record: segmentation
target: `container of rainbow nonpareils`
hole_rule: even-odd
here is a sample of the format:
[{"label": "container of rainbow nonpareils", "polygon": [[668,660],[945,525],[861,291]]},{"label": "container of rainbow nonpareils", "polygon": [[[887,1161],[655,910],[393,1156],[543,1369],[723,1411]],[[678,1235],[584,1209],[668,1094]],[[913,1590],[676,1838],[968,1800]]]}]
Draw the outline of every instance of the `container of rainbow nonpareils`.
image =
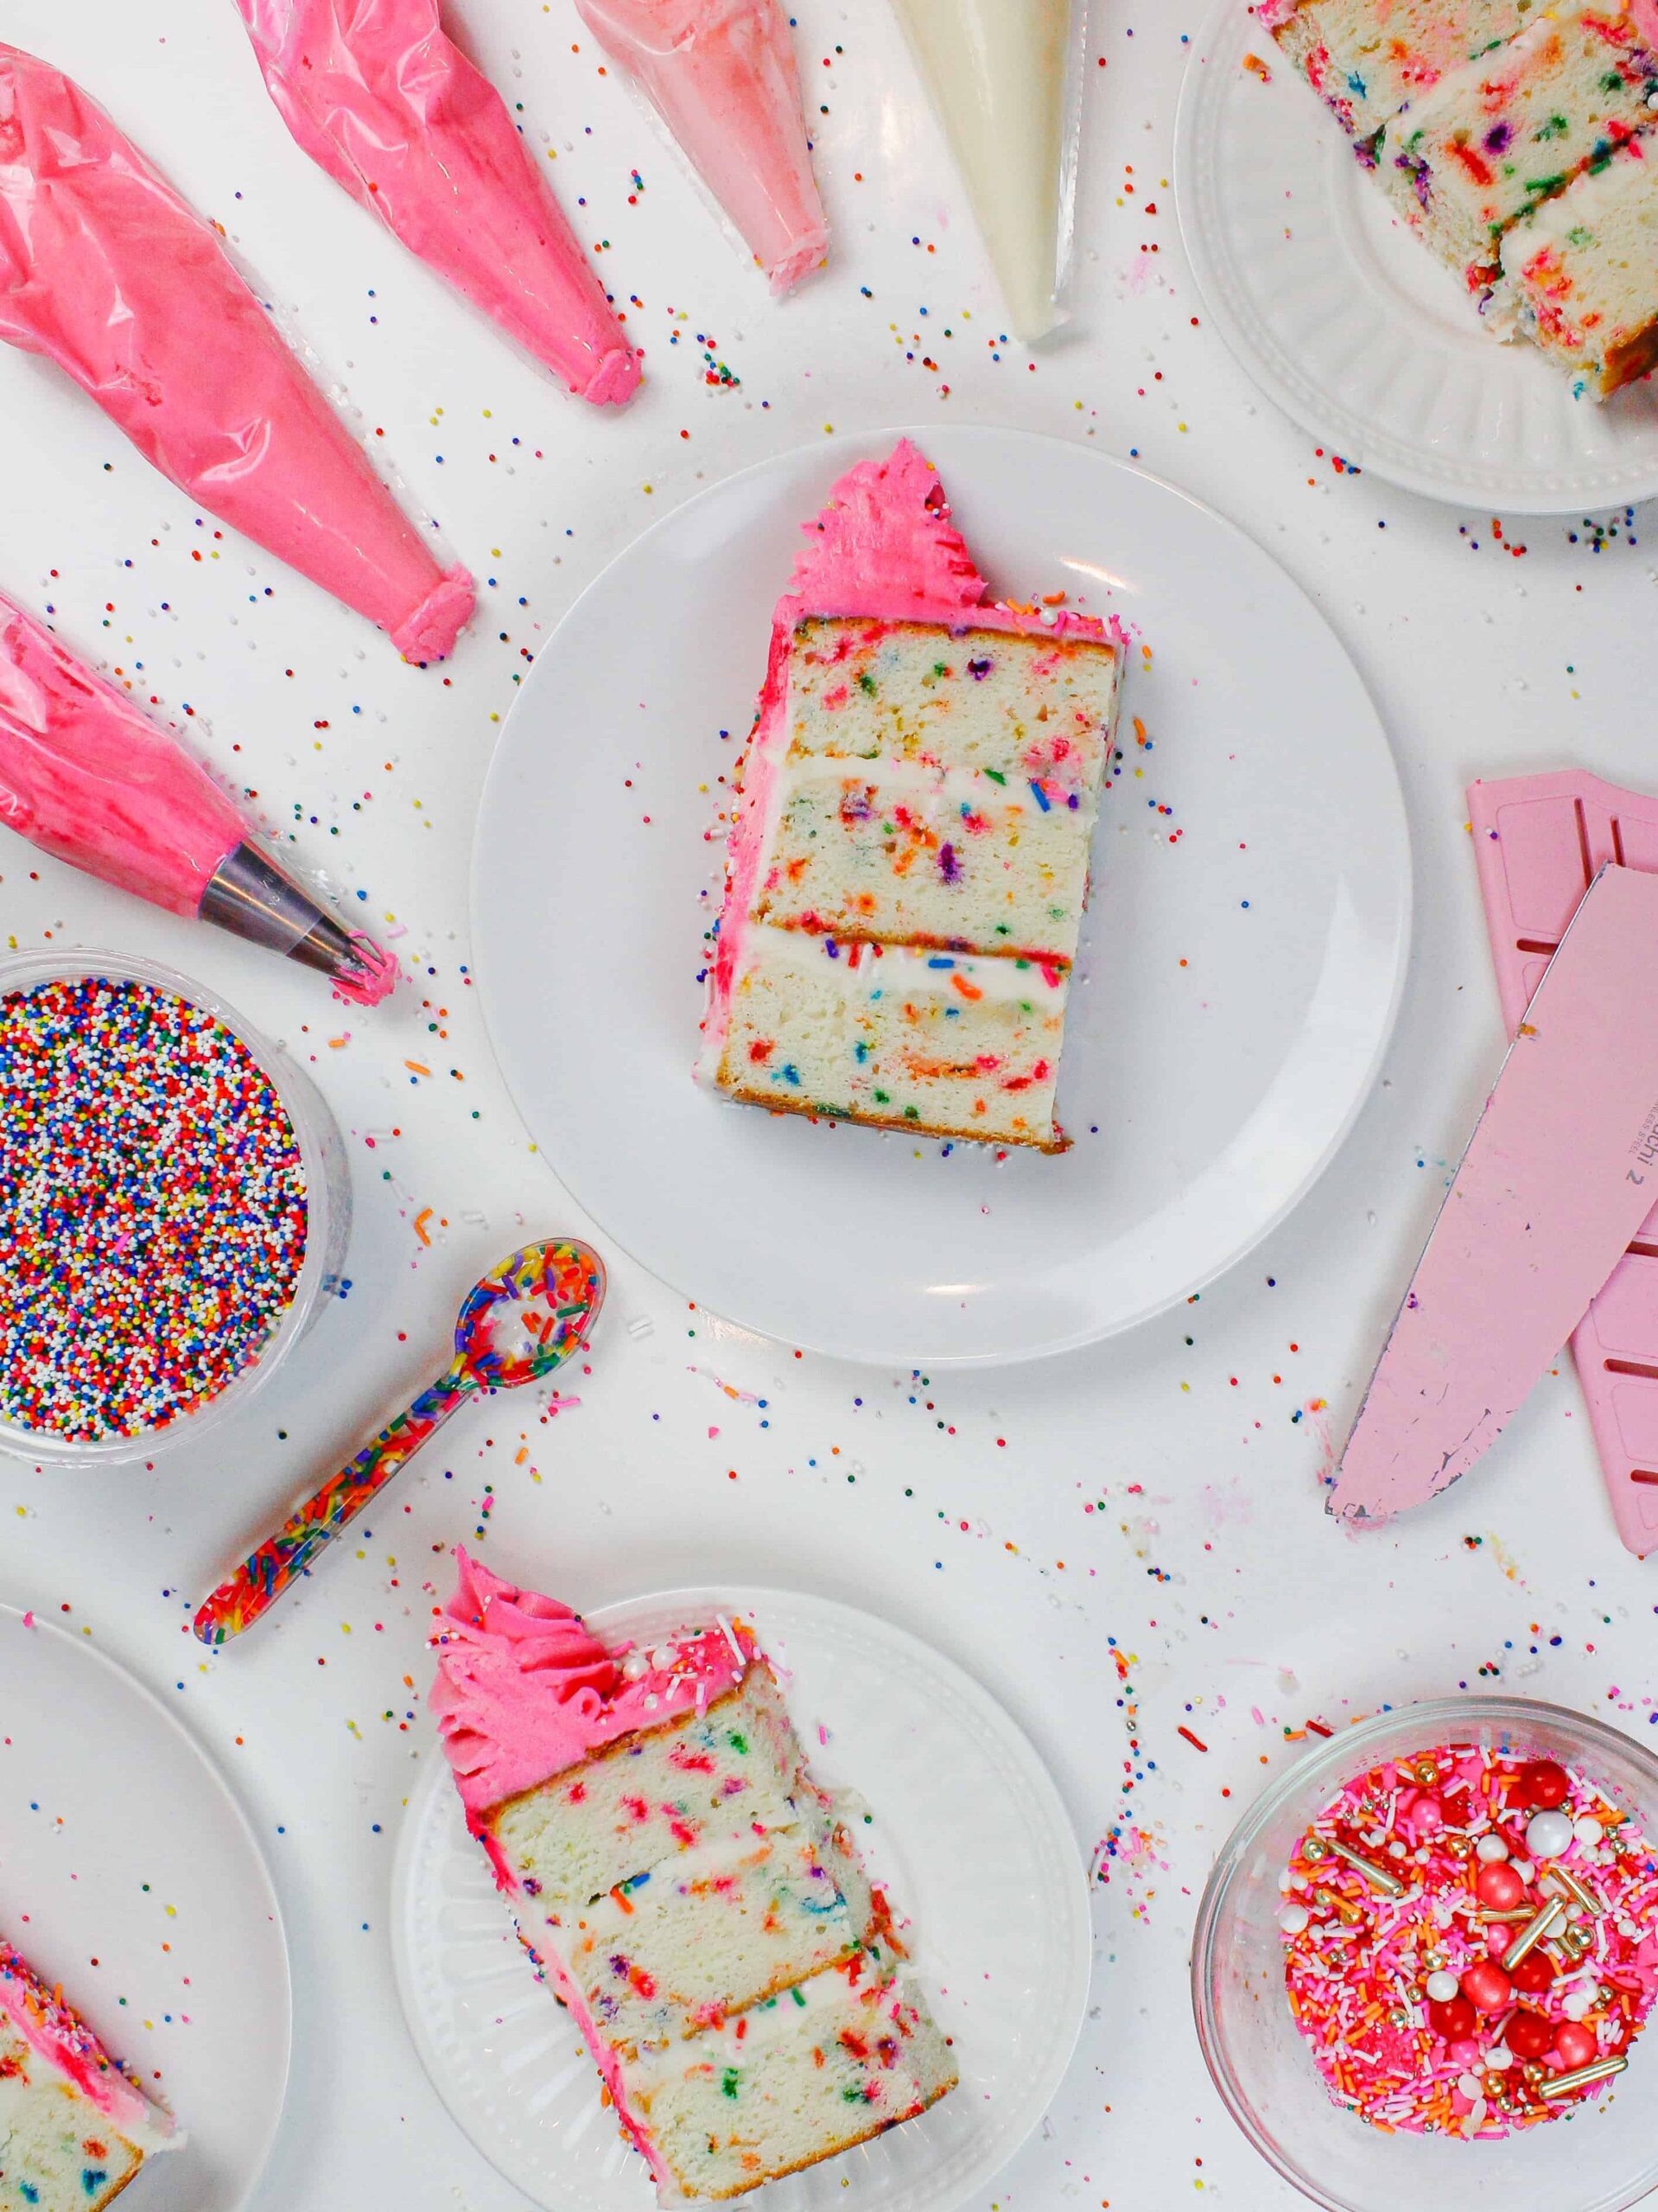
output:
[{"label": "container of rainbow nonpareils", "polygon": [[38,1464],[86,1466],[149,1461],[227,1418],[268,1383],[338,1285],[350,1220],[349,1182],[340,1133],[317,1090],[284,1054],[219,997],[156,963],[101,951],[41,951],[0,962],[0,1447]]}]

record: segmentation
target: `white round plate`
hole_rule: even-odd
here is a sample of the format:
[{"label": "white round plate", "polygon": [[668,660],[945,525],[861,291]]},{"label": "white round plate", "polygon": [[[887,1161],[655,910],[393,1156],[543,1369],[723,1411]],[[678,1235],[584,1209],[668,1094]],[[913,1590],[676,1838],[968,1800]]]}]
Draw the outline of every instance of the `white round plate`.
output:
[{"label": "white round plate", "polygon": [[[1212,321],[1247,373],[1302,427],[1344,456],[1426,497],[1517,514],[1573,512],[1640,501],[1658,493],[1658,391],[1644,381],[1602,404],[1573,397],[1569,378],[1528,344],[1502,344],[1486,330],[1456,278],[1397,218],[1336,122],[1241,0],[1218,0],[1189,60],[1178,115],[1175,185],[1183,239]],[[1244,64],[1248,54],[1268,68],[1271,82]]]},{"label": "white round plate", "polygon": [[[1085,1872],[1069,1818],[1034,1749],[997,1703],[958,1668],[903,1630],[842,1605],[797,1592],[702,1590],[663,1593],[609,1607],[588,1618],[607,1640],[653,1638],[717,1611],[751,1620],[784,1677],[791,1713],[818,1780],[873,1815],[857,1832],[870,1868],[891,1894],[916,1979],[955,2050],[962,2083],[928,2113],[817,2167],[770,2184],[752,2201],[769,2212],[948,2212],[982,2189],[1039,2123],[1068,2066],[1085,2013],[1092,1951]],[[482,1850],[467,1834],[446,1762],[435,1749],[403,1823],[393,1876],[392,1932],[399,1990],[411,2034],[437,2092],[480,2152],[545,2212],[643,2212],[654,2200],[645,2164],[622,2140],[579,2033],[524,1958]]]},{"label": "white round plate", "polygon": [[192,1737],[148,1689],[86,1643],[8,1606],[0,1606],[0,1930],[80,2012],[109,2049],[157,2090],[187,2133],[187,2145],[142,2171],[122,2198],[122,2212],[234,2212],[251,2197],[275,2139],[287,2086],[291,2022],[289,1961],[278,1903],[253,1832],[225,1782]]},{"label": "white round plate", "polygon": [[1388,744],[1355,669],[1312,604],[1253,542],[1196,501],[1132,467],[1072,444],[1008,429],[937,427],[912,435],[937,466],[967,541],[998,593],[1022,598],[1062,588],[1092,612],[1117,612],[1153,655],[1131,647],[1119,779],[1104,804],[1058,1094],[1073,1148],[1056,1157],[939,1142],[734,1106],[695,1082],[704,939],[721,896],[716,811],[764,675],[772,607],[788,581],[801,529],[853,461],[890,452],[899,431],[838,439],[765,462],[709,489],[646,532],[589,588],[538,655],[503,733],[482,804],[473,880],[479,976],[489,1027],[509,1084],[538,1144],[576,1198],[634,1258],[716,1314],[791,1343],[880,1364],[996,1363],[1100,1339],[1179,1300],[1249,1249],[1311,1185],[1357,1112],[1388,1039],[1407,952],[1410,875],[1403,807]]}]

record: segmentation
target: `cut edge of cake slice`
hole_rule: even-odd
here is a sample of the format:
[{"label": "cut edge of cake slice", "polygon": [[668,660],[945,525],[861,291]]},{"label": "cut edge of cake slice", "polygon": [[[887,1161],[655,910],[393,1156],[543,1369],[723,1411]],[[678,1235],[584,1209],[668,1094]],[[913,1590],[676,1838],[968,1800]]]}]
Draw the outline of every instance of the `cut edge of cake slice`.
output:
[{"label": "cut edge of cake slice", "polygon": [[1452,71],[1498,47],[1540,14],[1548,0],[1259,0],[1257,19],[1356,143],[1356,150],[1369,165],[1378,131],[1407,103],[1419,99]]},{"label": "cut edge of cake slice", "polygon": [[1658,95],[1658,60],[1625,0],[1559,0],[1504,45],[1445,74],[1433,88],[1405,106],[1385,128],[1377,147],[1377,180],[1401,217],[1475,296],[1488,295],[1498,278],[1504,235],[1590,168],[1600,166],[1656,120],[1651,103]]},{"label": "cut edge of cake slice", "polygon": [[1579,175],[1566,190],[1510,231],[1505,241],[1497,303],[1519,333],[1570,373],[1578,395],[1602,401],[1658,366],[1658,162],[1646,140],[1636,140],[1604,163]]},{"label": "cut edge of cake slice", "polygon": [[[676,1630],[644,1649],[608,1650],[567,1607],[504,1583],[457,1550],[461,1582],[435,1637],[439,1670],[432,1700],[473,1834],[485,1843],[527,1952],[583,2036],[623,2130],[646,2159],[664,2203],[708,2195],[731,2196],[847,2149],[924,2108],[956,2083],[955,2066],[919,1996],[895,1981],[901,1953],[884,1896],[870,1885],[853,1840],[810,1777],[769,1663],[742,1623]],[[723,2082],[734,2046],[763,2052],[783,2007],[787,2019],[835,2008],[835,2050],[823,2056],[860,2094],[814,2103],[816,2121],[798,2125],[761,2082],[749,2081],[762,2136],[726,2142],[715,2187],[703,2187],[699,2158],[664,2146],[651,2113],[682,2109],[681,2082],[703,2082],[717,2057]],[[679,1898],[656,1957],[621,1960],[624,1975],[645,1967],[635,2006],[613,2033],[595,2001],[594,1945],[585,1944],[592,1901],[571,1908],[569,1875],[561,1889],[541,1878],[560,1858],[547,1833],[560,1824],[610,1830],[620,1857],[643,1862],[598,1895],[600,1937],[627,1924],[640,1872],[667,1883]],[[686,1962],[699,1905],[717,1915],[729,1902],[715,1894],[722,1875],[767,1853],[804,1850],[814,1890],[791,1932],[785,1910],[772,1950],[746,1940],[725,1948],[741,1986],[713,2003],[705,1983],[719,1960]],[[749,1758],[765,1763],[775,1785],[765,1819],[730,1781]],[[679,1971],[706,1986],[677,1996],[657,1984]],[[829,1941],[816,1926],[820,1908],[842,1917]],[[491,1802],[503,1777],[516,1785],[508,1798]]]},{"label": "cut edge of cake slice", "polygon": [[58,1987],[49,1988],[13,1946],[0,1937],[0,2179],[16,2185],[16,2202],[48,2212],[104,2212],[151,2158],[181,2147],[187,2138],[170,2116],[109,2053]]}]

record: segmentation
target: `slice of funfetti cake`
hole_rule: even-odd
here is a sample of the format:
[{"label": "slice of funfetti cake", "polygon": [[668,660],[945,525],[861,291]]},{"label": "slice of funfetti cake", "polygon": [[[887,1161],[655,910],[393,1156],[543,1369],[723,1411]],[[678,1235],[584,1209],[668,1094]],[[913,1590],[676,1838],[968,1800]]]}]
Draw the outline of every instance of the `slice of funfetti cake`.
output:
[{"label": "slice of funfetti cake", "polygon": [[1419,99],[1446,74],[1514,35],[1543,11],[1545,0],[1261,0],[1256,16],[1350,133],[1365,143],[1407,102]]},{"label": "slice of funfetti cake", "polygon": [[956,1138],[1061,1150],[1053,1102],[1100,794],[1112,757],[1124,657],[1117,627],[1071,613],[994,603],[956,530],[935,469],[906,440],[884,461],[859,464],[835,485],[774,616],[771,658],[728,842],[727,895],[714,940],[700,1072],[728,1096],[746,1103]]},{"label": "slice of funfetti cake", "polygon": [[7,2212],[100,2212],[124,2190],[149,2158],[182,2145],[184,2135],[109,2055],[58,1989],[48,1989],[11,1944],[0,1938],[0,2205]]},{"label": "slice of funfetti cake", "polygon": [[950,2050],[899,1969],[903,1953],[849,1834],[810,1775],[774,1674],[745,1624],[719,1621],[678,1629],[646,1649],[607,1647],[568,1607],[506,1584],[459,1552],[460,1586],[441,1618],[433,1707],[472,1831],[488,1851],[526,1947],[584,2036],[623,2130],[646,2159],[664,2203],[733,2196],[833,2156],[924,2112],[958,2080]]}]

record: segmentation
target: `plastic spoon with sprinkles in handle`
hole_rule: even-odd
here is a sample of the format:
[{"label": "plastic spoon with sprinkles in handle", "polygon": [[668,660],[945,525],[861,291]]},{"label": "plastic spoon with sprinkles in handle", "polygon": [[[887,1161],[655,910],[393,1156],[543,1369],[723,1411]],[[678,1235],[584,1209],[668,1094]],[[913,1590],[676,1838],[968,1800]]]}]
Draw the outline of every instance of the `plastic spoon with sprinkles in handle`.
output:
[{"label": "plastic spoon with sprinkles in handle", "polygon": [[575,1242],[549,1241],[524,1247],[485,1276],[468,1294],[457,1317],[454,1362],[446,1372],[244,1561],[195,1614],[194,1633],[206,1644],[219,1645],[251,1627],[285,1591],[309,1571],[317,1556],[385,1485],[459,1407],[478,1394],[518,1386],[546,1376],[581,1347],[602,1303],[606,1281],[603,1263],[590,1248]]}]

